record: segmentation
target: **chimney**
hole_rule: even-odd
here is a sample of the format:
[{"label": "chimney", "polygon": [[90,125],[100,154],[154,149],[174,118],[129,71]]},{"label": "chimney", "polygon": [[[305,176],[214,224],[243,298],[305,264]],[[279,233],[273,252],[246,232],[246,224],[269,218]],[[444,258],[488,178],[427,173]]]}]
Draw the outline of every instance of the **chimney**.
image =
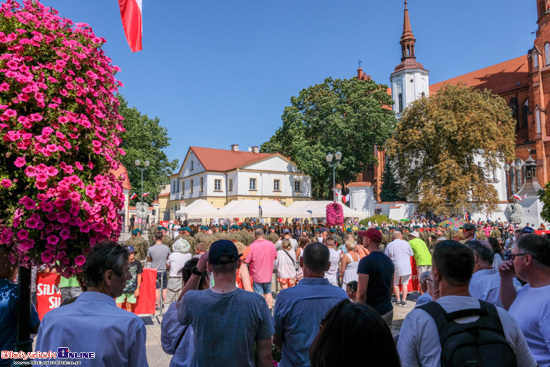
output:
[{"label": "chimney", "polygon": [[231,146],[231,150],[237,152],[239,151],[239,145],[237,144],[232,144]]},{"label": "chimney", "polygon": [[252,148],[252,152],[255,153],[259,153],[259,146],[253,146]]}]

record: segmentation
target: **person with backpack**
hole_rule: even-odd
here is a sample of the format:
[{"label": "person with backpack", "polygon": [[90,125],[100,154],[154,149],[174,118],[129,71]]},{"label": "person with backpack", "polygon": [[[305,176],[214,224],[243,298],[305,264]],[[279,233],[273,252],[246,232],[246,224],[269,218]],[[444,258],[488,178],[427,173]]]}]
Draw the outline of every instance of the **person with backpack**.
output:
[{"label": "person with backpack", "polygon": [[403,366],[432,366],[436,367],[457,366],[537,366],[530,352],[522,332],[515,320],[503,309],[470,296],[469,285],[474,269],[475,255],[472,249],[455,241],[445,240],[435,245],[432,260],[432,277],[441,295],[437,301],[427,303],[416,308],[407,315],[401,329],[397,347]]}]

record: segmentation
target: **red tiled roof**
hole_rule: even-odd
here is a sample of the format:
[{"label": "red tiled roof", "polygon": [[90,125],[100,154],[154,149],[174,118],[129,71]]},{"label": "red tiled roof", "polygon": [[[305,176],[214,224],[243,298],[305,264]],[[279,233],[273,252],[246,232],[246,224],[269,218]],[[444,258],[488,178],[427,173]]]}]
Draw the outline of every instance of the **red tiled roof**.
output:
[{"label": "red tiled roof", "polygon": [[110,172],[114,174],[116,178],[121,178],[122,176],[122,181],[123,189],[131,190],[131,186],[126,168],[121,164],[119,164],[119,167],[115,170],[110,170]]},{"label": "red tiled roof", "polygon": [[270,153],[256,153],[245,151],[238,151],[197,147],[190,147],[190,150],[192,150],[201,163],[205,170],[210,171],[219,171],[223,172],[228,171],[248,165],[266,158],[272,157],[277,155],[283,157],[282,155]]},{"label": "red tiled roof", "polygon": [[160,203],[159,200],[156,200],[151,203],[153,204],[159,204]]},{"label": "red tiled roof", "polygon": [[430,94],[436,93],[443,85],[448,84],[455,85],[461,83],[478,88],[482,90],[486,89],[490,90],[494,93],[501,93],[519,88],[528,87],[529,83],[528,72],[528,60],[526,54],[517,58],[510,60],[475,71],[431,85],[430,86]]},{"label": "red tiled roof", "polygon": [[368,186],[372,186],[372,183],[368,182],[352,182],[348,184],[347,187],[359,187]]},{"label": "red tiled roof", "polygon": [[[129,210],[136,210],[136,207],[135,206],[131,206],[130,205]],[[154,208],[152,207],[148,207],[149,210],[154,210]]]}]

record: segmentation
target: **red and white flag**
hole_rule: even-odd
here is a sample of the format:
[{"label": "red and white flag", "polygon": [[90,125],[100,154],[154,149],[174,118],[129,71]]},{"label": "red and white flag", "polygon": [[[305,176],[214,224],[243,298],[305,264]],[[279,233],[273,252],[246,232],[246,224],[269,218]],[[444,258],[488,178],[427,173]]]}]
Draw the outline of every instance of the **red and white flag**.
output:
[{"label": "red and white flag", "polygon": [[135,193],[133,193],[130,198],[130,200],[132,200],[136,198],[137,198],[138,195]]},{"label": "red and white flag", "polygon": [[348,194],[346,195],[344,195],[343,198],[343,203],[347,203],[349,200],[350,195]]},{"label": "red and white flag", "polygon": [[142,0],[118,0],[119,4],[122,22],[127,41],[130,47],[132,52],[141,51],[142,49]]},{"label": "red and white flag", "polygon": [[522,196],[517,195],[519,194],[514,194],[513,197],[519,201],[521,201],[526,198],[527,198],[527,195],[526,194]]},{"label": "red and white flag", "polygon": [[143,197],[145,197],[149,195],[148,191],[147,193],[143,193]]}]

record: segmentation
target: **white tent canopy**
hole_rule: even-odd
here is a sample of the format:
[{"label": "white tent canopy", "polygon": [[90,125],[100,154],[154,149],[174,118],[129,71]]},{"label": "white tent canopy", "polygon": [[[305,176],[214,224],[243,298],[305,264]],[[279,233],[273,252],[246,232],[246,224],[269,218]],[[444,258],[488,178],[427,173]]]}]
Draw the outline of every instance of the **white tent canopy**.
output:
[{"label": "white tent canopy", "polygon": [[184,216],[190,219],[215,218],[223,217],[222,216],[219,210],[203,199],[200,199],[195,201],[189,205],[176,212],[177,215]]},{"label": "white tent canopy", "polygon": [[[287,216],[295,218],[322,218],[326,217],[326,206],[333,201],[297,201],[292,204],[286,208],[288,211]],[[342,204],[344,217],[352,217],[365,218],[366,214],[362,212],[356,211]]]},{"label": "white tent canopy", "polygon": [[288,217],[287,208],[285,207],[277,201],[273,200],[265,200],[261,201],[257,200],[233,200],[218,211],[220,212],[219,216],[225,218],[259,217],[259,207],[261,202],[262,212],[262,218],[271,218]]}]

